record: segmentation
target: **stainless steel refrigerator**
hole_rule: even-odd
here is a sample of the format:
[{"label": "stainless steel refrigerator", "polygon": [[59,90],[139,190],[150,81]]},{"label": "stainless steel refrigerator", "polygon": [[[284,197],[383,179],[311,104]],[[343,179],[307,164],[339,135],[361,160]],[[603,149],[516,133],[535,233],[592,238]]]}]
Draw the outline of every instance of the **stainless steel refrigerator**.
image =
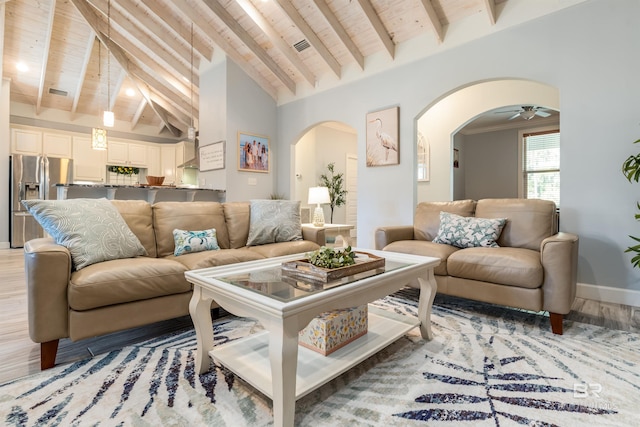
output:
[{"label": "stainless steel refrigerator", "polygon": [[49,158],[45,156],[28,156],[15,154],[10,157],[10,247],[15,248],[23,247],[25,242],[31,239],[45,236],[42,228],[21,204],[21,200],[30,199],[57,199],[57,183],[72,183],[73,163],[72,159],[60,158]]}]

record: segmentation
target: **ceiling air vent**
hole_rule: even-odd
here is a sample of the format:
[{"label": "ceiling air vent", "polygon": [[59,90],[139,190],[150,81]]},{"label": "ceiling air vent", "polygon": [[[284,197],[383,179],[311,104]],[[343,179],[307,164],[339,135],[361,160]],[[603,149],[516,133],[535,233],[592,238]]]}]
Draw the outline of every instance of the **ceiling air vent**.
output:
[{"label": "ceiling air vent", "polygon": [[68,92],[66,91],[53,88],[49,88],[48,92],[53,95],[65,96],[65,98],[68,94]]},{"label": "ceiling air vent", "polygon": [[305,39],[302,40],[294,44],[293,47],[299,52],[301,52],[306,49],[310,47],[310,46],[309,42]]}]

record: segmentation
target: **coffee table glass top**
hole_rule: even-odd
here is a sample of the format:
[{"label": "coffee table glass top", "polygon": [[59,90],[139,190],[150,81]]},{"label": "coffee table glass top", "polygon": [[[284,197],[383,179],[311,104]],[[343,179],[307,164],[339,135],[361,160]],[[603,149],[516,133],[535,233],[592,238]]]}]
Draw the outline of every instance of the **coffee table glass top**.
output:
[{"label": "coffee table glass top", "polygon": [[325,283],[296,278],[283,274],[280,265],[267,267],[249,272],[216,277],[217,280],[250,290],[283,302],[287,302],[326,291],[332,288],[362,280],[380,274],[409,266],[411,263],[403,263],[386,259],[384,267],[369,270]]}]

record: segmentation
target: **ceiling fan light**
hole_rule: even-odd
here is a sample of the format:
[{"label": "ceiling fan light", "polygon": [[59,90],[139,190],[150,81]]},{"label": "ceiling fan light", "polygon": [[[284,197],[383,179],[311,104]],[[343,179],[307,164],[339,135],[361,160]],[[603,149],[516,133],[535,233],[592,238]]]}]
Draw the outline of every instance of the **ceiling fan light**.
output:
[{"label": "ceiling fan light", "polygon": [[528,110],[526,111],[522,111],[520,114],[521,117],[526,120],[531,120],[535,115],[535,111]]},{"label": "ceiling fan light", "polygon": [[104,111],[103,118],[103,125],[106,127],[113,127],[115,121],[114,112],[110,111]]}]

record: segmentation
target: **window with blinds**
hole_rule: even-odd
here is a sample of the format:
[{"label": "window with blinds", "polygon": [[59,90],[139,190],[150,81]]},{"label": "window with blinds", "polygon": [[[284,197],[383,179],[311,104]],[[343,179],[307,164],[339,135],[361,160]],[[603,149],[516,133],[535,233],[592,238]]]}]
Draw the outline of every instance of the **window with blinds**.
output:
[{"label": "window with blinds", "polygon": [[534,198],[554,201],[559,208],[560,204],[560,134],[559,130],[554,130],[545,132],[525,133],[523,136],[523,170],[524,194],[525,198]]}]

